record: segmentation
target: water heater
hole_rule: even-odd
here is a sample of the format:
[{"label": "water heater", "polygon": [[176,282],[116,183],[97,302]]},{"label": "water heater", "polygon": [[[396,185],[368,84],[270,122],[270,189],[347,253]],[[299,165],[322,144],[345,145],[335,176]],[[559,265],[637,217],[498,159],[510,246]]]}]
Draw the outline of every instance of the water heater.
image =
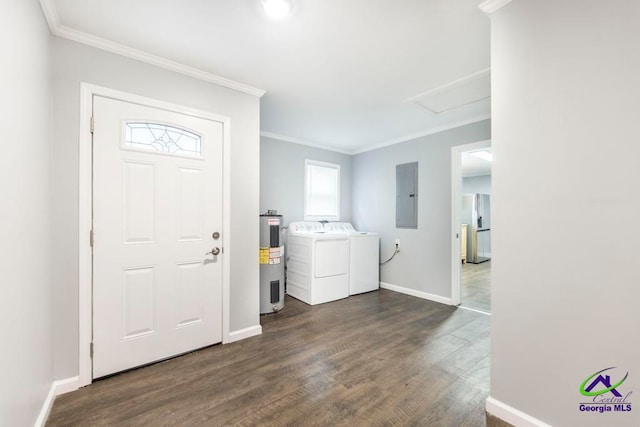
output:
[{"label": "water heater", "polygon": [[261,214],[260,220],[260,313],[263,314],[276,312],[284,308],[284,246],[281,241],[282,215],[270,214]]}]

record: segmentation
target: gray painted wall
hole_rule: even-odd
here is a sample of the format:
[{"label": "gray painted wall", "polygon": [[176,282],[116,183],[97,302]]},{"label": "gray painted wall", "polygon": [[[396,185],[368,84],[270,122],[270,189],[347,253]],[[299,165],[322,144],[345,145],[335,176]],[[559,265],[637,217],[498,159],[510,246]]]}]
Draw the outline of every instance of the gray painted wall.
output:
[{"label": "gray painted wall", "polygon": [[351,156],[335,152],[303,145],[286,142],[265,137],[261,137],[260,169],[260,212],[265,212],[269,209],[274,209],[284,216],[285,223],[304,220],[304,197],[305,159],[317,160],[341,165],[340,187],[341,199],[340,203],[341,221],[350,222],[352,218],[351,209],[352,200],[351,193],[352,188],[351,179],[352,172],[351,163]]},{"label": "gray painted wall", "polygon": [[257,260],[259,199],[259,99],[254,97],[168,71],[143,63],[63,39],[54,37],[52,42],[53,50],[53,75],[55,111],[52,194],[56,194],[53,211],[54,267],[54,310],[55,374],[57,379],[78,375],[78,148],[80,83],[85,82],[199,109],[231,117],[231,262],[231,332],[259,324],[259,273]]},{"label": "gray painted wall", "polygon": [[467,177],[463,178],[462,183],[462,194],[473,194],[471,193],[487,194],[491,195],[491,175],[482,175],[484,176]]},{"label": "gray painted wall", "polygon": [[[640,398],[640,310],[640,287],[636,268],[640,229],[636,227],[640,206],[640,194],[636,188],[640,179],[637,123],[640,112],[638,25],[640,2],[620,0],[604,3],[593,0],[567,0],[559,2],[543,1],[513,1],[492,15],[492,93],[493,126],[492,147],[496,161],[493,166],[494,234],[493,246],[492,311],[491,397],[553,426],[638,426]],[[633,390],[630,401],[634,406],[632,413],[580,413],[578,403],[592,400],[579,394],[580,383],[595,372],[615,365],[619,370],[610,372],[612,382],[629,373],[627,381],[617,389],[623,395]],[[536,227],[528,227],[534,218]]]},{"label": "gray painted wall", "polygon": [[3,1],[0,17],[0,51],[3,57],[0,72],[0,134],[3,140],[0,161],[2,176],[0,183],[0,235],[2,239],[0,254],[2,277],[0,304],[0,322],[2,326],[2,350],[0,354],[2,377],[0,384],[0,426],[34,426],[53,380],[51,313],[52,284],[51,265],[51,174],[50,159],[51,99],[49,31],[37,1]]},{"label": "gray painted wall", "polygon": [[[490,121],[486,120],[437,134],[428,136],[411,141],[359,154],[353,157],[353,221],[355,227],[362,230],[379,232],[381,236],[381,257],[386,258],[392,254],[396,237],[401,239],[401,252],[389,263],[381,267],[381,281],[395,285],[448,298],[451,298],[451,146],[460,145],[490,139]],[[419,168],[418,229],[395,229],[395,165],[418,160]]]}]

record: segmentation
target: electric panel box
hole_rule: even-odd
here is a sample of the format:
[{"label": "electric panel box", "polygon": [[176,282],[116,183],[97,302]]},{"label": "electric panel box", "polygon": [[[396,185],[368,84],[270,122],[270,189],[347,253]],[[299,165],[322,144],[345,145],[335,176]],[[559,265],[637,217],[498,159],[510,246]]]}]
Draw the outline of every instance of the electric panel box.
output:
[{"label": "electric panel box", "polygon": [[416,229],[418,226],[418,162],[402,164],[396,166],[396,228],[412,228]]}]

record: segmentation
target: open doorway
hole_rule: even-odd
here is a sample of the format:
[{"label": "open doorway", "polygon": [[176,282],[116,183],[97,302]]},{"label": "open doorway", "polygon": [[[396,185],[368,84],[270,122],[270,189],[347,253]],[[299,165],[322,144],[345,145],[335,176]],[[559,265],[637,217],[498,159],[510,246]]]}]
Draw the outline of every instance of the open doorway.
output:
[{"label": "open doorway", "polygon": [[452,301],[455,305],[489,314],[491,310],[490,300],[491,276],[491,210],[492,206],[491,193],[491,164],[492,158],[490,140],[451,148],[452,149]]}]

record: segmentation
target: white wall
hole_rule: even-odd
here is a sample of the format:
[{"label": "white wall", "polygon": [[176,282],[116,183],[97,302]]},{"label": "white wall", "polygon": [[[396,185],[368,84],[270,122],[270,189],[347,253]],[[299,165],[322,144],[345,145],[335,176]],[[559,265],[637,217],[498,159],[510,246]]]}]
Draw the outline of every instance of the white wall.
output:
[{"label": "white wall", "polygon": [[[353,186],[353,222],[358,229],[379,232],[381,236],[381,257],[386,258],[392,254],[396,237],[401,239],[401,252],[389,263],[381,267],[381,281],[394,285],[447,298],[451,298],[451,146],[458,145],[490,139],[490,121],[487,120],[411,141],[355,155],[352,160]],[[415,161],[419,162],[418,205],[418,229],[395,229],[395,165]]]},{"label": "white wall", "polygon": [[259,273],[257,260],[259,199],[259,102],[258,98],[168,71],[143,63],[63,39],[54,37],[52,43],[53,49],[54,119],[53,192],[55,199],[53,212],[54,264],[54,301],[55,377],[60,379],[78,375],[78,148],[80,83],[85,82],[191,107],[231,117],[231,285],[231,332],[259,324]]},{"label": "white wall", "polygon": [[481,175],[483,176],[465,177],[462,180],[462,194],[471,194],[476,193],[483,194],[487,194],[491,195],[491,175]]},{"label": "white wall", "polygon": [[[535,1],[515,0],[492,15],[493,198],[494,202],[493,239],[491,397],[554,426],[639,426],[640,394],[640,310],[640,283],[636,269],[640,231],[636,225],[640,206],[638,159],[640,152],[637,124],[640,113],[640,86],[637,82],[640,71],[639,31],[640,2],[628,0],[597,1],[591,0]],[[578,403],[591,400],[578,393],[581,382],[594,372],[610,367],[621,369],[610,378],[616,382],[627,371],[630,377],[617,390],[624,394],[633,390],[631,413],[580,413]]]},{"label": "white wall", "polygon": [[0,289],[0,323],[2,327],[2,350],[0,356],[2,375],[0,382],[0,426],[33,426],[53,381],[51,313],[51,246],[50,231],[53,225],[50,218],[51,197],[50,190],[50,135],[51,123],[50,36],[38,2],[34,0],[24,1],[3,1],[0,17],[0,51],[3,57],[0,72],[0,134],[2,138],[0,193],[1,206],[0,211],[0,257],[2,277]]},{"label": "white wall", "polygon": [[260,213],[265,212],[269,209],[274,209],[284,216],[284,223],[304,220],[304,197],[305,159],[310,159],[337,164],[341,166],[340,188],[341,202],[340,200],[341,222],[351,222],[351,189],[351,156],[335,152],[303,145],[262,137],[261,141],[260,200]]}]

